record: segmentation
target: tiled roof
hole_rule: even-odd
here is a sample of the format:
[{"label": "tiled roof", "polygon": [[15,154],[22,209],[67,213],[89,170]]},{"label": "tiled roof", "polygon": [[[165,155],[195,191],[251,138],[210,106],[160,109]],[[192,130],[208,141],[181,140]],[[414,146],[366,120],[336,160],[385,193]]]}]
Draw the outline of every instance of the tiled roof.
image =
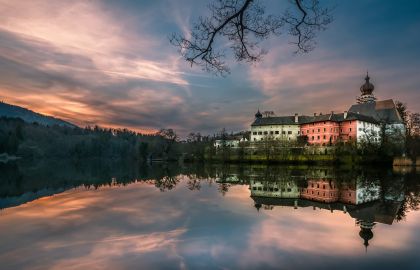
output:
[{"label": "tiled roof", "polygon": [[349,112],[344,120],[344,113],[335,114],[335,113],[326,114],[313,116],[298,116],[298,123],[295,122],[295,116],[268,117],[258,118],[250,125],[253,126],[257,126],[278,125],[296,125],[312,123],[317,122],[330,121],[337,122],[341,122],[345,120],[358,120],[366,122],[375,123],[379,123],[376,119],[370,116],[356,113],[352,112]]},{"label": "tiled roof", "polygon": [[400,116],[392,99],[387,100],[379,101],[373,103],[369,103],[357,104],[350,106],[349,112],[357,113],[365,115],[373,118],[377,121],[389,123],[395,123],[399,124],[403,123],[403,122]]}]

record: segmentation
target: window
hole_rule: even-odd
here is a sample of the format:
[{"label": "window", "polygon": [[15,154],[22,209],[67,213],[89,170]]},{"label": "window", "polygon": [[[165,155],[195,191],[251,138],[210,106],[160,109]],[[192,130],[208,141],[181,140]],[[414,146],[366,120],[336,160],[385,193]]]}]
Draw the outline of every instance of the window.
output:
[{"label": "window", "polygon": [[298,136],[300,133],[300,131],[297,131]]},{"label": "window", "polygon": [[314,136],[312,136],[312,140],[314,140]]},{"label": "window", "polygon": [[254,142],[255,141],[258,139],[254,138]]},{"label": "window", "polygon": [[263,139],[265,138],[261,138],[261,141],[265,140]]},{"label": "window", "polygon": [[288,134],[292,134],[292,131],[288,131]]},{"label": "window", "polygon": [[282,134],[285,135],[287,133],[284,131],[282,131]]},{"label": "window", "polygon": [[253,135],[257,135],[257,132],[253,132]]},{"label": "window", "polygon": [[266,131],[264,131],[264,135],[267,135],[269,133]]},{"label": "window", "polygon": [[359,128],[359,131],[362,131],[362,128]]},{"label": "window", "polygon": [[349,139],[352,139],[352,136],[349,136]]},{"label": "window", "polygon": [[326,128],[324,128],[324,132],[326,132]]},{"label": "window", "polygon": [[321,139],[320,138],[320,136],[317,136],[317,140]]},{"label": "window", "polygon": [[323,139],[325,140],[326,139],[326,135],[323,135]]},{"label": "window", "polygon": [[314,133],[314,129],[312,129],[312,133]]},{"label": "window", "polygon": [[262,135],[262,132],[258,132],[258,135]]},{"label": "window", "polygon": [[350,133],[352,130],[352,128],[349,128]]},{"label": "window", "polygon": [[325,189],[325,183],[323,186],[323,189]]},{"label": "window", "polygon": [[309,128],[307,131],[307,134],[309,134]]},{"label": "window", "polygon": [[318,132],[320,132],[320,129],[318,129]]},{"label": "window", "polygon": [[317,184],[317,188],[319,188],[319,184]]},{"label": "window", "polygon": [[275,131],[275,134],[279,134],[279,131]]},{"label": "window", "polygon": [[325,120],[324,123],[325,124],[326,124]]},{"label": "window", "polygon": [[290,187],[289,189],[288,187],[287,192],[291,192],[292,191]]},{"label": "window", "polygon": [[272,131],[270,131],[270,134],[273,135],[275,133]]}]

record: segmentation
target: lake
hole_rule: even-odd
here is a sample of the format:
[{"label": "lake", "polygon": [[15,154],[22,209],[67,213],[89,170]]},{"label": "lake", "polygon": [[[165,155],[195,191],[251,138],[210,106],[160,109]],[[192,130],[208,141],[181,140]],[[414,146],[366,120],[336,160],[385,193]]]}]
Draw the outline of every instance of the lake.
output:
[{"label": "lake", "polygon": [[294,166],[232,165],[211,165],[159,164],[143,166],[121,162],[105,161],[44,161],[38,164],[9,163],[0,165],[0,269],[338,269],[420,269],[420,213],[417,209],[420,201],[420,174],[409,170],[376,168],[347,168]]}]

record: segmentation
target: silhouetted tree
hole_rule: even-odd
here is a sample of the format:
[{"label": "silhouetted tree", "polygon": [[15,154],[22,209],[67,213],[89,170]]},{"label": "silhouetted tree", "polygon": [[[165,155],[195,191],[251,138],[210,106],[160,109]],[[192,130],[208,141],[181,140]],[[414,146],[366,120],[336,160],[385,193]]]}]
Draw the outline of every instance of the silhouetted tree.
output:
[{"label": "silhouetted tree", "polygon": [[257,0],[215,0],[209,7],[210,14],[206,17],[200,17],[192,27],[192,31],[185,36],[177,34],[173,34],[170,39],[171,44],[177,47],[184,59],[192,65],[200,65],[204,70],[223,75],[230,71],[224,60],[226,56],[223,49],[224,45],[216,44],[222,38],[226,38],[234,56],[237,61],[254,62],[260,61],[266,52],[258,46],[261,41],[273,35],[280,35],[282,29],[295,39],[291,43],[296,45],[296,53],[305,53],[314,49],[317,33],[325,29],[328,24],[332,21],[331,8],[321,6],[320,1],[316,0],[297,0],[291,1],[292,5],[280,14],[274,15],[266,15],[264,6]]}]

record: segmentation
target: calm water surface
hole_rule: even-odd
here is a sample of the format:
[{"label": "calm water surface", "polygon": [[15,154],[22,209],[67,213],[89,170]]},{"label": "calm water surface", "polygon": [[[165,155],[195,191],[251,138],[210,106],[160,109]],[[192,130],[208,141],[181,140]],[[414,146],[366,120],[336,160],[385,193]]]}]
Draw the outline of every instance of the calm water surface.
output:
[{"label": "calm water surface", "polygon": [[0,165],[0,269],[338,269],[420,269],[420,212],[416,211],[420,198],[420,175],[413,172],[402,172],[393,170],[341,169],[322,167],[209,166],[201,167],[163,165],[140,167],[114,164],[72,165],[49,162],[35,166],[14,164]]}]

